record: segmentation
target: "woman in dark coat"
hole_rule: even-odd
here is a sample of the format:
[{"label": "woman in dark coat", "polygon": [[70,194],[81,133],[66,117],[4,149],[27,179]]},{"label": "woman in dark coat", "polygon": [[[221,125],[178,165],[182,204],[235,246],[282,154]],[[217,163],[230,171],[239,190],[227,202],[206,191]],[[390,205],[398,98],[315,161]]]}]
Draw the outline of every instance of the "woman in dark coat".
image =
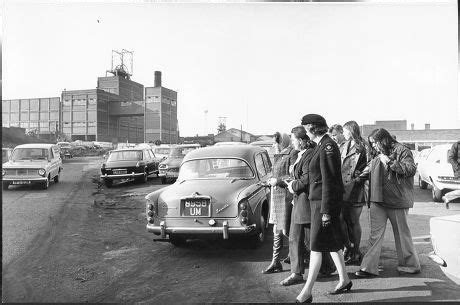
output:
[{"label": "woman in dark coat", "polygon": [[310,207],[308,197],[308,163],[315,144],[309,139],[303,126],[297,126],[292,129],[291,141],[294,148],[299,151],[297,158],[294,164],[293,171],[294,180],[289,183],[289,192],[293,194],[293,204],[291,216],[291,222],[289,238],[289,253],[291,268],[291,275],[279,283],[284,286],[292,285],[303,281],[304,266],[305,240],[305,236],[309,234],[310,214]]},{"label": "woman in dark coat", "polygon": [[364,185],[356,179],[363,171],[367,164],[367,153],[363,139],[361,136],[359,125],[354,121],[349,121],[343,125],[345,141],[341,148],[342,172],[342,178],[344,186],[342,213],[343,219],[346,226],[348,240],[345,244],[349,244],[344,253],[345,263],[358,265],[362,257],[360,252],[361,228],[359,221],[363,206],[365,205],[364,190]]},{"label": "woman in dark coat", "polygon": [[268,181],[271,188],[270,212],[269,223],[273,224],[273,230],[274,236],[272,261],[268,267],[261,273],[268,274],[276,272],[281,272],[283,269],[280,260],[280,253],[283,246],[283,239],[282,232],[285,236],[289,230],[290,222],[292,196],[283,185],[283,179],[289,178],[289,167],[293,165],[297,158],[298,151],[292,147],[289,134],[276,132],[275,135],[275,152],[272,176]]},{"label": "woman in dark coat", "polygon": [[312,153],[308,168],[309,176],[309,196],[311,211],[311,222],[310,245],[311,250],[309,270],[307,281],[301,292],[296,299],[297,302],[312,302],[312,290],[320,268],[322,259],[322,252],[329,252],[337,269],[339,276],[339,282],[332,294],[338,294],[351,289],[352,283],[346,272],[342,249],[344,244],[342,237],[340,219],[343,191],[343,187],[341,171],[340,151],[336,143],[326,134],[328,130],[326,121],[322,116],[315,114],[308,114],[302,118],[302,125],[304,125],[308,136],[317,143],[315,148]]}]

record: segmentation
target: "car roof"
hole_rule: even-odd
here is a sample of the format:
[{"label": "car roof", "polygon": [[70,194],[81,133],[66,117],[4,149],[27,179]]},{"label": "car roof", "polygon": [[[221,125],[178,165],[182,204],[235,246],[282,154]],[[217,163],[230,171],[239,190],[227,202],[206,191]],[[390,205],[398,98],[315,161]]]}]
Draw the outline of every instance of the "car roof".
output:
[{"label": "car roof", "polygon": [[264,140],[260,141],[256,141],[249,144],[251,145],[255,145],[257,146],[264,145],[271,145],[269,146],[273,145],[274,142],[269,140]]},{"label": "car roof", "polygon": [[126,148],[117,149],[111,150],[111,152],[126,151],[139,151],[148,150],[151,148],[146,148],[134,147],[130,148],[126,147]]},{"label": "car roof", "polygon": [[190,152],[184,157],[184,162],[191,159],[202,158],[209,158],[230,157],[239,158],[248,160],[252,160],[252,156],[256,153],[261,152],[266,152],[266,150],[260,147],[256,146],[252,146],[245,144],[240,145],[233,145],[225,146],[227,145],[219,146],[210,146],[203,148],[197,149]]},{"label": "car roof", "polygon": [[15,147],[16,148],[49,148],[54,146],[57,144],[40,143],[31,143],[27,144],[22,144]]}]

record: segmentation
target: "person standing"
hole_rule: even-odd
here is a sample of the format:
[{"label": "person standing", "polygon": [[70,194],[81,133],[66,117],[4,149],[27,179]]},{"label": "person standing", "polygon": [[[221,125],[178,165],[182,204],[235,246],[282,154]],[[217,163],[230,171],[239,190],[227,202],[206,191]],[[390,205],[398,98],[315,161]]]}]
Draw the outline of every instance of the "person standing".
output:
[{"label": "person standing", "polygon": [[448,156],[448,161],[451,165],[453,169],[454,175],[454,177],[460,178],[460,141],[456,141],[458,142],[454,143],[449,151]]},{"label": "person standing", "polygon": [[288,184],[285,184],[293,195],[293,205],[291,217],[291,222],[289,238],[289,253],[291,270],[291,274],[279,284],[287,286],[299,283],[303,281],[305,244],[305,236],[309,234],[308,230],[310,222],[310,206],[308,198],[308,165],[315,143],[310,141],[303,126],[297,126],[292,129],[291,134],[291,139],[293,147],[299,151],[297,158],[293,166],[293,174],[294,180]]},{"label": "person standing", "polygon": [[359,270],[354,274],[359,277],[370,277],[379,275],[379,261],[387,222],[388,218],[392,226],[398,260],[397,269],[401,274],[405,273],[414,274],[419,273],[421,268],[418,256],[413,243],[407,219],[409,208],[413,208],[414,200],[414,177],[416,168],[411,151],[406,147],[395,140],[386,129],[380,128],[373,131],[369,137],[370,144],[380,153],[369,164],[358,179],[369,179],[370,219],[371,230],[369,240],[370,247],[364,256]]},{"label": "person standing", "polygon": [[280,253],[283,246],[283,234],[286,235],[289,229],[292,206],[291,204],[293,196],[289,193],[285,187],[282,187],[283,179],[289,178],[289,168],[297,159],[298,150],[295,149],[290,145],[291,141],[289,134],[276,132],[274,138],[275,142],[274,145],[275,151],[272,177],[267,181],[271,187],[270,214],[269,223],[273,224],[274,241],[273,242],[273,254],[271,264],[261,273],[266,274],[281,272],[283,269],[280,260]]},{"label": "person standing", "polygon": [[337,143],[340,148],[341,146],[345,141],[346,140],[343,134],[343,129],[342,125],[338,124],[333,124],[328,130],[329,133],[331,138]]},{"label": "person standing", "polygon": [[342,146],[341,154],[342,166],[342,178],[344,185],[344,192],[343,199],[342,214],[346,229],[348,234],[345,234],[349,240],[344,243],[350,245],[345,251],[344,254],[346,264],[359,264],[362,257],[360,250],[360,242],[362,233],[359,219],[365,202],[364,193],[364,185],[355,179],[362,173],[367,164],[367,153],[364,140],[361,136],[359,125],[354,121],[348,121],[343,125],[344,135],[346,141]]},{"label": "person standing", "polygon": [[322,259],[322,252],[329,252],[337,269],[339,276],[339,282],[332,294],[337,294],[342,293],[351,289],[352,283],[346,272],[342,249],[344,244],[342,238],[340,220],[340,216],[343,192],[344,191],[342,182],[340,152],[337,143],[332,140],[327,134],[328,129],[326,121],[323,117],[317,114],[307,114],[302,119],[302,124],[305,128],[308,136],[317,143],[310,160],[308,169],[309,173],[309,196],[311,211],[310,250],[311,248],[310,262],[307,282],[296,299],[297,302],[312,302],[312,290],[320,268]]}]

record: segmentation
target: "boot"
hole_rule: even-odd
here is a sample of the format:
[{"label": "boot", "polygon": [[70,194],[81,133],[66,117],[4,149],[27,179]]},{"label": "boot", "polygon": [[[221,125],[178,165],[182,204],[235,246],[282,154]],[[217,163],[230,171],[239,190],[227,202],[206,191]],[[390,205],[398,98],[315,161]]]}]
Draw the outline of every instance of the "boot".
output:
[{"label": "boot", "polygon": [[283,270],[280,261],[280,254],[283,243],[283,239],[281,235],[282,234],[276,233],[274,234],[273,251],[273,256],[271,264],[264,270],[262,272],[263,274],[267,274],[276,272],[280,272]]}]

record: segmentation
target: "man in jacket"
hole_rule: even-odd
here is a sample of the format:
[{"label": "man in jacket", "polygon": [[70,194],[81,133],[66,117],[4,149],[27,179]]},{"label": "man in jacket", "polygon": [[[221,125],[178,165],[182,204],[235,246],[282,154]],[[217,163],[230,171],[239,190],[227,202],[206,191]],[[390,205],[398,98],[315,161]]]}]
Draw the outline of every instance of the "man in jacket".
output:
[{"label": "man in jacket", "polygon": [[458,178],[460,178],[460,152],[459,148],[460,144],[460,141],[457,141],[457,142],[453,144],[451,149],[449,151],[448,157],[448,161],[452,166],[454,172],[454,176]]}]

